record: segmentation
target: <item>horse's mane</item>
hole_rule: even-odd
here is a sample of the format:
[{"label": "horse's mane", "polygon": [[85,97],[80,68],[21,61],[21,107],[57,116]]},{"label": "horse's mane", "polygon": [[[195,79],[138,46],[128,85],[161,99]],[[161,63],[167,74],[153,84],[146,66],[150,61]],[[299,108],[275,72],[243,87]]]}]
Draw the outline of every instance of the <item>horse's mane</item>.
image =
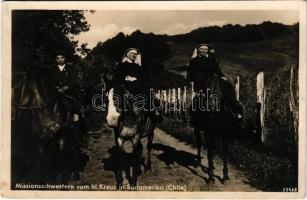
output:
[{"label": "horse's mane", "polygon": [[222,91],[221,84],[221,80],[217,75],[213,74],[213,75],[209,77],[208,84],[208,85],[210,89],[210,93],[214,94],[220,97],[221,99],[222,97]]},{"label": "horse's mane", "polygon": [[47,98],[45,94],[44,89],[45,87],[40,84],[37,83],[37,80],[33,79],[23,79],[16,84],[13,89],[12,100],[12,104],[17,106],[18,107],[26,109],[40,108],[46,106]]}]

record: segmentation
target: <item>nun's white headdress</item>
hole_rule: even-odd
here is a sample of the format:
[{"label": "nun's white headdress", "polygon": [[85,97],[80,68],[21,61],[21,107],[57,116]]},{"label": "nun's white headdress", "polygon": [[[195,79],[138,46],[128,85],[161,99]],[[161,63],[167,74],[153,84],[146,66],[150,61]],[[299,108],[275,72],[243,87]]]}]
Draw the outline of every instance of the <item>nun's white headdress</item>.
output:
[{"label": "nun's white headdress", "polygon": [[141,55],[140,51],[136,48],[130,48],[126,50],[123,56],[122,61],[123,62],[128,62],[132,63],[134,61],[131,61],[128,57],[128,53],[133,50],[135,50],[137,53],[136,59],[135,59],[134,63],[140,66],[142,66],[141,63]]},{"label": "nun's white headdress", "polygon": [[198,56],[198,49],[202,46],[207,46],[209,49],[209,53],[213,54],[215,53],[214,48],[211,44],[205,43],[200,43],[202,44],[198,44],[194,49],[191,59],[192,59]]}]

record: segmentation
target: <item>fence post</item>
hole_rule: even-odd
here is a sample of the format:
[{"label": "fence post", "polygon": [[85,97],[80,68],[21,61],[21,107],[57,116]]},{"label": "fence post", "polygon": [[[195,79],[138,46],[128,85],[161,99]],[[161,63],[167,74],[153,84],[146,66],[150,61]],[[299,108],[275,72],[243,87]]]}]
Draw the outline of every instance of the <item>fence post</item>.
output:
[{"label": "fence post", "polygon": [[194,88],[194,82],[191,82],[191,95],[192,93],[191,97],[192,99],[195,95]]},{"label": "fence post", "polygon": [[172,98],[171,100],[172,96],[172,89],[168,89],[167,102],[168,100],[167,106],[168,104],[168,110],[167,111],[169,116],[171,116],[171,104]]},{"label": "fence post", "polygon": [[291,67],[290,76],[290,86],[289,84],[290,89],[289,102],[290,106],[290,110],[292,113],[293,118],[294,134],[294,141],[297,146],[298,138],[298,125],[299,113],[298,106],[296,101],[296,97],[298,97],[298,89],[294,87],[296,87],[295,81],[296,81],[295,77],[294,66]]},{"label": "fence post", "polygon": [[187,118],[187,111],[186,113],[187,107],[187,88],[188,87],[184,86],[183,93],[183,102],[182,100],[184,115],[184,120],[188,119]]},{"label": "fence post", "polygon": [[178,117],[176,116],[177,112],[176,114],[177,108],[177,101],[176,94],[176,90],[174,87],[172,90],[172,98],[173,110],[173,114],[174,118]]},{"label": "fence post", "polygon": [[159,90],[157,90],[156,96],[158,99],[162,99],[160,97],[161,91]]},{"label": "fence post", "polygon": [[235,85],[236,97],[237,101],[240,101],[240,76],[237,76],[236,84]]},{"label": "fence post", "polygon": [[261,131],[262,129],[261,134],[261,139],[264,144],[267,142],[267,136],[265,131],[266,131],[264,126],[265,124],[265,96],[264,79],[264,72],[259,72],[257,76],[257,84],[256,82],[257,90],[257,102],[261,104],[260,115]]},{"label": "fence post", "polygon": [[178,100],[178,110],[177,111],[179,120],[181,117],[182,103],[181,92],[181,88],[177,88]]},{"label": "fence post", "polygon": [[163,90],[163,98],[164,112],[165,116],[167,113],[167,99],[166,90]]}]

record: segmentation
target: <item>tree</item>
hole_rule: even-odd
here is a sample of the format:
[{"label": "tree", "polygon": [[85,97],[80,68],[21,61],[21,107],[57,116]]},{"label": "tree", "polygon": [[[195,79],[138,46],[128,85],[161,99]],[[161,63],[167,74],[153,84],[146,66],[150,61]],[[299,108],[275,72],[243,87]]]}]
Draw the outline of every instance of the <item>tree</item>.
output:
[{"label": "tree", "polygon": [[165,36],[157,35],[152,34],[154,33],[147,33],[149,34],[142,33],[139,29],[130,35],[126,35],[121,32],[111,39],[108,40],[103,43],[98,43],[96,47],[93,47],[92,54],[99,58],[100,55],[104,55],[104,58],[114,63],[120,60],[127,49],[133,47],[137,48],[141,51],[142,55],[142,63],[149,63],[153,61],[160,61],[167,58],[170,54],[170,46],[167,42]]},{"label": "tree", "polygon": [[[84,15],[84,11],[72,10],[14,10],[12,14],[12,67],[13,71],[24,71],[26,66],[32,69],[45,65],[53,61],[54,59],[55,50],[59,49],[65,52],[68,59],[74,61],[79,57],[75,55],[78,41],[73,41],[72,36],[76,35],[82,32],[89,30],[89,25],[86,21]],[[84,45],[81,49],[84,49]]]}]

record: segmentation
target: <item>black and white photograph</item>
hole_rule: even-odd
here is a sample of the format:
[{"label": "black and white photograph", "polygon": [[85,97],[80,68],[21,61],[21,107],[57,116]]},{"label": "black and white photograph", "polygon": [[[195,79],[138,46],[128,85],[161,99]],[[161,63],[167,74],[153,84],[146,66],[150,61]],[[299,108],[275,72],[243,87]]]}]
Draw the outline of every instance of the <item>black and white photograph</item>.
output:
[{"label": "black and white photograph", "polygon": [[3,32],[7,36],[2,47],[3,53],[9,57],[2,66],[2,98],[2,119],[10,125],[2,125],[2,153],[5,157],[7,171],[5,176],[9,182],[2,180],[9,192],[43,192],[52,191],[77,192],[85,199],[92,191],[102,199],[105,192],[110,197],[114,194],[130,195],[145,192],[149,198],[163,198],[163,191],[177,199],[182,195],[189,199],[195,194],[199,198],[208,198],[207,194],[222,192],[219,197],[230,198],[229,192],[241,192],[236,197],[248,198],[267,193],[263,198],[269,198],[271,192],[296,198],[305,196],[305,122],[305,118],[306,62],[306,2],[280,3],[279,9],[271,3],[248,4],[236,3],[229,4],[198,2],[185,2],[159,3],[153,7],[145,2],[115,3],[113,7],[106,2],[92,6],[71,6],[53,7],[54,3],[34,7],[7,2],[5,19],[9,22]]}]

